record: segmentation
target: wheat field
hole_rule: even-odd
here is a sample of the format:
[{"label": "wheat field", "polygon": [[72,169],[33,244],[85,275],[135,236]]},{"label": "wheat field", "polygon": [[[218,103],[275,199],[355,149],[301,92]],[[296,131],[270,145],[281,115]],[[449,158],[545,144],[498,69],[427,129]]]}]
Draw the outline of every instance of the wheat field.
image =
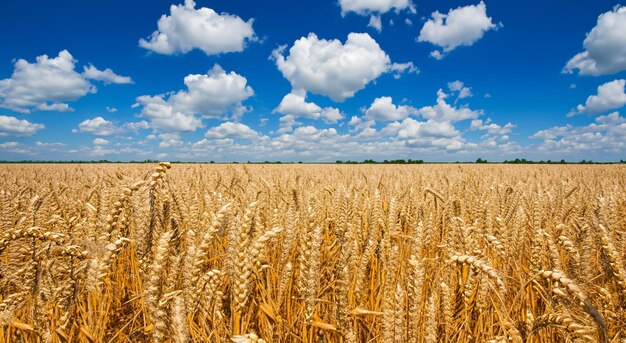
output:
[{"label": "wheat field", "polygon": [[212,165],[163,163],[159,164],[3,165],[0,169],[0,342],[626,342],[626,170],[625,166],[437,165]]}]

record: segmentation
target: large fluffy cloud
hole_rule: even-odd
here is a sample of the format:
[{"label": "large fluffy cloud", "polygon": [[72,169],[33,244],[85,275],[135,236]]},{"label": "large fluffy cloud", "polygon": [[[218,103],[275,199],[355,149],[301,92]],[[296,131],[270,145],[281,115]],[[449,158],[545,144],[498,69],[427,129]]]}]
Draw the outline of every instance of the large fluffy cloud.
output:
[{"label": "large fluffy cloud", "polygon": [[188,90],[180,90],[170,95],[141,96],[137,97],[137,104],[143,106],[141,115],[150,119],[152,128],[168,131],[193,131],[197,128],[202,126],[202,122],[197,116],[205,118],[216,118],[222,116],[231,115],[237,118],[241,116],[246,109],[242,102],[254,94],[253,89],[247,85],[247,79],[233,71],[229,72],[224,71],[217,63],[207,74],[190,74],[183,79]]},{"label": "large fluffy cloud", "polygon": [[34,135],[37,131],[43,129],[45,126],[42,124],[36,123],[32,123],[26,120],[21,120],[17,118],[9,116],[0,115],[0,137],[15,136],[21,137],[22,136],[30,136]]},{"label": "large fluffy cloud", "polygon": [[109,83],[129,83],[133,81],[129,78],[115,74],[111,69],[99,70],[91,65],[81,74],[75,70],[76,59],[66,50],[62,50],[55,58],[50,58],[46,55],[37,56],[35,64],[22,59],[16,60],[11,78],[0,80],[0,107],[23,113],[28,113],[34,108],[40,110],[69,111],[73,110],[65,102],[74,101],[90,93],[94,93],[98,90],[88,79],[100,80]]},{"label": "large fluffy cloud", "polygon": [[290,120],[300,117],[312,119],[321,119],[328,123],[336,123],[344,117],[338,109],[331,107],[322,108],[314,103],[306,101],[306,91],[302,90],[295,90],[284,96],[277,108],[273,110],[274,113],[278,112],[289,116],[291,116],[284,120],[290,123],[294,123]]},{"label": "large fluffy cloud", "polygon": [[564,67],[563,72],[571,73],[578,68],[580,75],[600,75],[613,74],[626,69],[626,6],[616,6],[613,10],[602,14],[598,17],[597,24],[587,35],[583,43],[585,50],[571,58]]},{"label": "large fluffy cloud", "polygon": [[626,94],[625,92],[626,80],[622,79],[618,79],[599,86],[597,89],[597,95],[588,96],[585,105],[580,104],[573,110],[568,113],[568,116],[571,116],[584,113],[593,115],[622,107],[626,104]]},{"label": "large fluffy cloud", "polygon": [[415,12],[414,6],[410,0],[339,0],[339,4],[341,8],[342,16],[349,12],[354,12],[358,14],[364,15],[372,13],[385,13],[393,9],[397,11],[408,9]]},{"label": "large fluffy cloud", "polygon": [[194,49],[199,49],[208,55],[232,52],[239,52],[244,50],[247,41],[252,41],[256,39],[252,25],[252,19],[245,21],[238,16],[225,13],[219,14],[212,9],[204,7],[195,9],[195,2],[191,0],[185,0],[185,5],[171,5],[170,10],[170,15],[163,15],[157,22],[158,30],[154,31],[148,40],[140,39],[139,44],[142,47],[158,53],[165,54],[185,53]]},{"label": "large fluffy cloud", "polygon": [[487,16],[485,3],[482,0],[479,4],[451,9],[446,15],[437,11],[431,14],[432,18],[427,21],[422,28],[418,40],[420,42],[429,42],[443,48],[443,53],[437,50],[432,52],[431,56],[438,59],[442,58],[447,53],[460,46],[470,46],[483,37],[484,33],[498,26],[492,22],[492,18]]},{"label": "large fluffy cloud", "polygon": [[377,42],[366,33],[350,33],[345,43],[335,40],[319,39],[313,32],[306,37],[302,37],[295,41],[294,45],[289,49],[289,53],[285,58],[284,53],[286,46],[282,46],[274,51],[272,55],[279,69],[283,75],[291,84],[293,89],[301,89],[329,97],[334,100],[340,102],[353,96],[358,91],[377,78],[382,74],[392,70],[399,72],[406,70],[415,71],[408,65],[403,64],[401,69],[398,65],[391,64],[389,56],[381,49]]}]

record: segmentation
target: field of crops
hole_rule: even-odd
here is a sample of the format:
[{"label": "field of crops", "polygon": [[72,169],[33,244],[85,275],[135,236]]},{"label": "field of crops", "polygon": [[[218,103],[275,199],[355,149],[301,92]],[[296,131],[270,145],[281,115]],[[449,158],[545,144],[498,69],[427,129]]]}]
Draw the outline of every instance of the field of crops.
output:
[{"label": "field of crops", "polygon": [[164,163],[160,165],[138,164],[74,165],[0,165],[0,342],[583,342],[626,342],[626,170],[625,166],[437,165],[201,165]]}]

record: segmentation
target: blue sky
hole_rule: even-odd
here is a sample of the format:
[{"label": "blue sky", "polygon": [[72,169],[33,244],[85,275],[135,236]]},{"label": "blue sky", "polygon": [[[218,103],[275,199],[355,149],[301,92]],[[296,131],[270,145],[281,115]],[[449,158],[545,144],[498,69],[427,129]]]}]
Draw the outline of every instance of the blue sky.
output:
[{"label": "blue sky", "polygon": [[626,65],[626,9],[611,1],[552,2],[378,0],[291,1],[176,1],[8,2],[0,14],[0,120],[0,160],[148,159],[209,161],[320,161],[411,158],[432,161],[470,161],[480,157],[495,161],[515,158],[613,161],[626,158],[626,122],[624,118]]}]

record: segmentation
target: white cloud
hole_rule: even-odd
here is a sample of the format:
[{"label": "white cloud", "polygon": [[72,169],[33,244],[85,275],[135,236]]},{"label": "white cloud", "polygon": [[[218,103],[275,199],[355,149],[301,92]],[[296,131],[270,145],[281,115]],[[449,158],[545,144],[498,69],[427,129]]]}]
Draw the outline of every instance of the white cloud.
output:
[{"label": "white cloud", "polygon": [[393,104],[393,101],[391,97],[379,97],[374,100],[370,106],[365,112],[365,118],[380,121],[394,121],[403,119],[407,117],[411,114],[417,114],[418,110],[410,106],[404,105],[397,106]]},{"label": "white cloud", "polygon": [[416,9],[410,0],[339,0],[339,4],[341,7],[342,16],[349,12],[354,12],[361,15],[365,15],[373,13],[385,13],[393,9],[400,11],[406,9],[414,13]]},{"label": "white cloud", "polygon": [[0,137],[15,136],[21,137],[26,136],[30,136],[34,135],[37,131],[46,128],[43,124],[36,123],[32,123],[26,120],[21,120],[17,118],[9,116],[0,115]]},{"label": "white cloud", "polygon": [[137,97],[136,102],[142,106],[141,115],[143,117],[149,118],[151,127],[155,129],[167,131],[195,131],[198,127],[202,127],[202,121],[193,114],[180,112],[165,100],[163,95],[151,96],[146,95]]},{"label": "white cloud", "polygon": [[134,82],[130,77],[126,76],[121,76],[115,73],[109,68],[102,71],[90,64],[88,67],[84,65],[84,70],[82,74],[86,79],[90,79],[104,82],[106,84],[112,83],[117,84],[130,84]]},{"label": "white cloud", "polygon": [[101,138],[95,138],[92,143],[95,145],[108,145],[110,142],[108,140]]},{"label": "white cloud", "polygon": [[459,99],[468,98],[473,96],[473,94],[471,90],[471,87],[466,87],[462,81],[456,80],[457,81],[450,82],[446,85],[448,85],[448,89],[453,93],[457,93],[458,91],[457,99]]},{"label": "white cloud", "polygon": [[587,35],[583,43],[585,50],[571,58],[567,63],[563,70],[564,73],[572,73],[574,69],[578,69],[580,75],[604,75],[617,73],[626,69],[626,6],[616,6],[613,10],[602,14],[598,17],[597,24]]},{"label": "white cloud", "polygon": [[166,97],[167,95],[141,96],[136,99],[138,104],[143,106],[141,115],[150,119],[152,128],[168,131],[193,131],[197,128],[202,126],[202,122],[197,116],[205,118],[213,118],[224,117],[229,114],[235,117],[240,117],[248,109],[241,103],[254,94],[253,89],[247,85],[247,79],[233,71],[227,73],[217,64],[206,74],[191,74],[185,77],[184,82],[188,90],[180,90]]},{"label": "white cloud", "polygon": [[386,135],[395,135],[399,140],[404,142],[408,147],[435,148],[444,149],[450,151],[459,150],[464,146],[464,142],[459,133],[449,121],[440,122],[432,120],[422,121],[418,121],[412,118],[407,118],[400,122],[394,122],[387,125],[381,132]]},{"label": "white cloud", "polygon": [[331,107],[324,107],[321,113],[321,117],[326,123],[330,123],[332,124],[336,123],[340,120],[341,120],[345,117],[339,110],[339,109]]},{"label": "white cloud", "polygon": [[91,119],[87,119],[80,123],[77,130],[73,130],[76,132],[82,132],[92,134],[98,136],[109,136],[129,132],[136,132],[136,131],[148,129],[148,123],[145,121],[124,123],[123,125],[119,126],[112,122],[107,120],[99,116]]},{"label": "white cloud", "polygon": [[322,119],[328,123],[336,123],[344,117],[337,108],[327,107],[323,109],[315,103],[306,102],[306,91],[302,90],[293,90],[292,92],[284,96],[278,107],[273,110],[273,113],[280,113],[294,117],[292,118],[300,117],[312,119]]},{"label": "white cloud", "polygon": [[158,144],[159,148],[178,148],[183,147],[184,143],[180,138],[180,134],[178,133],[163,133],[158,135],[158,136],[161,140],[162,141]]},{"label": "white cloud", "polygon": [[382,26],[381,17],[378,15],[371,15],[367,26],[370,27],[374,28],[376,30],[380,33],[382,30]]},{"label": "white cloud", "polygon": [[348,124],[349,126],[353,126],[356,130],[364,130],[373,126],[376,124],[375,120],[362,117],[354,116],[352,116]]},{"label": "white cloud", "polygon": [[412,26],[413,24],[412,20],[408,18],[405,19],[405,24],[409,26]]},{"label": "white cloud", "polygon": [[463,87],[465,88],[462,88],[458,95],[458,99],[461,99],[471,97],[473,96],[473,94],[471,90],[471,88],[467,87]]},{"label": "white cloud", "polygon": [[300,37],[290,49],[288,57],[283,56],[286,45],[274,50],[272,56],[284,77],[290,82],[293,89],[301,89],[329,97],[335,101],[341,102],[350,97],[391,68],[390,58],[380,47],[377,42],[366,33],[350,33],[345,43],[335,40],[319,39],[313,32],[306,37]]},{"label": "white cloud", "polygon": [[67,112],[71,112],[75,111],[75,109],[70,107],[68,104],[64,103],[56,103],[50,104],[46,103],[42,103],[38,105],[35,108],[41,111],[48,111]]},{"label": "white cloud", "polygon": [[139,131],[140,130],[145,130],[149,129],[149,125],[148,122],[144,121],[140,121],[138,122],[130,122],[124,123],[122,127],[128,131],[135,132]]},{"label": "white cloud", "polygon": [[503,126],[499,125],[495,123],[492,123],[490,117],[485,121],[480,119],[476,119],[472,120],[469,129],[471,131],[486,131],[490,135],[499,135],[503,136],[509,133],[511,133],[513,128],[515,128],[515,125],[509,122]]},{"label": "white cloud", "polygon": [[431,56],[437,59],[443,58],[445,54],[450,52],[460,46],[470,46],[483,37],[484,33],[492,29],[496,29],[497,25],[492,22],[492,18],[487,16],[485,3],[482,0],[479,4],[451,9],[446,15],[437,11],[431,14],[432,18],[427,21],[422,28],[418,40],[420,42],[429,42],[443,48],[443,53],[436,50],[431,53]]},{"label": "white cloud", "polygon": [[393,63],[390,67],[390,71],[394,73],[393,75],[395,79],[399,79],[401,77],[402,73],[406,72],[410,74],[419,74],[420,70],[412,63],[414,62],[408,62],[404,63]]},{"label": "white cloud", "polygon": [[616,79],[618,80],[611,81],[599,86],[597,89],[597,95],[588,96],[585,105],[580,104],[574,109],[569,112],[566,116],[572,116],[584,113],[592,115],[619,108],[626,104],[626,94],[625,92],[626,80],[622,79]]},{"label": "white cloud", "polygon": [[459,91],[464,87],[464,83],[462,81],[456,80],[457,81],[449,82],[447,83],[448,88],[451,92],[455,92]]},{"label": "white cloud", "polygon": [[[65,102],[74,101],[90,93],[94,93],[98,90],[86,77],[75,70],[76,59],[66,50],[62,50],[57,57],[50,58],[46,55],[37,56],[35,64],[19,58],[15,63],[11,78],[0,80],[0,107],[9,109],[16,112],[29,113],[34,107],[40,110],[73,111]],[[107,69],[114,75],[111,70]]]},{"label": "white cloud", "polygon": [[475,119],[483,114],[482,110],[472,110],[466,106],[454,107],[448,104],[445,99],[449,96],[445,93],[440,88],[437,93],[437,104],[433,106],[426,106],[419,109],[418,114],[427,119],[431,119],[437,121],[450,121],[455,122],[470,119]]},{"label": "white cloud", "polygon": [[439,50],[434,50],[428,55],[433,58],[437,60],[441,60],[446,56],[439,51]]},{"label": "white cloud", "polygon": [[296,120],[297,117],[293,115],[284,115],[286,116],[282,116],[279,120],[279,129],[276,133],[285,133],[293,131],[294,127],[296,127],[302,125],[303,123]]},{"label": "white cloud", "polygon": [[171,5],[169,16],[164,14],[157,22],[158,30],[154,31],[148,40],[140,39],[139,46],[161,54],[186,53],[194,49],[199,49],[208,55],[243,51],[247,42],[257,40],[252,27],[253,20],[244,21],[240,17],[226,13],[218,14],[212,9],[204,7],[195,9],[195,2],[191,0],[185,0],[185,5]]},{"label": "white cloud", "polygon": [[564,154],[575,152],[599,152],[603,154],[607,154],[611,152],[623,152],[626,147],[626,119],[620,116],[616,111],[608,115],[596,117],[595,122],[585,126],[576,126],[570,125],[555,127],[537,132],[529,138],[542,140],[541,144],[536,148],[540,151],[548,153],[558,152]]},{"label": "white cloud", "polygon": [[223,139],[227,138],[236,139],[244,139],[253,141],[261,138],[260,134],[245,124],[232,122],[224,122],[218,126],[211,128],[205,133],[205,137],[212,139]]},{"label": "white cloud", "polygon": [[302,90],[295,90],[284,96],[278,107],[273,110],[274,114],[276,112],[297,117],[303,117],[313,119],[318,119],[320,115],[321,107],[314,103],[306,102],[306,91]]},{"label": "white cloud", "polygon": [[412,118],[407,118],[399,122],[394,122],[387,125],[382,131],[384,134],[391,135],[396,135],[402,139],[410,139],[430,137],[455,137],[460,135],[459,131],[455,129],[453,125],[448,121],[440,122],[432,120],[423,121],[419,121]]},{"label": "white cloud", "polygon": [[114,113],[118,111],[117,108],[113,107],[110,107],[108,106],[104,108],[110,113]]},{"label": "white cloud", "polygon": [[79,124],[79,131],[88,133],[99,136],[108,136],[116,134],[123,132],[123,130],[115,125],[113,122],[106,120],[102,117],[99,116],[92,119],[85,120]]}]

